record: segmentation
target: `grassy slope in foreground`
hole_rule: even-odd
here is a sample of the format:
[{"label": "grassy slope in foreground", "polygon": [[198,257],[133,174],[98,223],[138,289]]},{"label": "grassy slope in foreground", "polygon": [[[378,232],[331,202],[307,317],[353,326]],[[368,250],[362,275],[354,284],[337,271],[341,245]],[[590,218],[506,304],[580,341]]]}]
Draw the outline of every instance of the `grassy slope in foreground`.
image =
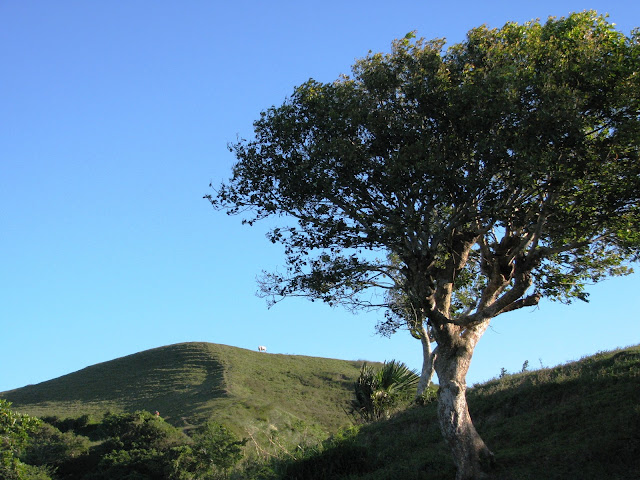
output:
[{"label": "grassy slope in foreground", "polygon": [[[609,352],[602,352],[575,362],[550,368],[510,375],[475,386],[467,392],[470,412],[477,430],[495,454],[498,465],[497,480],[564,480],[569,479],[592,480],[640,480],[640,346]],[[411,407],[394,415],[391,419],[364,426],[352,440],[355,445],[366,449],[365,472],[334,475],[334,479],[365,480],[449,480],[455,476],[449,450],[442,438],[437,421],[436,403],[421,407]],[[320,456],[306,460],[307,465],[297,465],[297,471],[320,472],[336,468],[329,457]],[[310,480],[322,476],[305,475]]]},{"label": "grassy slope in foreground", "polygon": [[343,409],[351,398],[354,382],[359,374],[360,362],[300,356],[267,354],[223,345],[204,343],[183,343],[145,351],[92,366],[52,380],[1,393],[0,397],[12,401],[14,410],[38,416],[76,417],[85,413],[100,415],[106,411],[158,410],[165,419],[177,426],[187,427],[200,424],[211,417],[227,425],[241,435],[271,429],[295,431],[308,430],[310,435],[322,437],[349,421]]}]

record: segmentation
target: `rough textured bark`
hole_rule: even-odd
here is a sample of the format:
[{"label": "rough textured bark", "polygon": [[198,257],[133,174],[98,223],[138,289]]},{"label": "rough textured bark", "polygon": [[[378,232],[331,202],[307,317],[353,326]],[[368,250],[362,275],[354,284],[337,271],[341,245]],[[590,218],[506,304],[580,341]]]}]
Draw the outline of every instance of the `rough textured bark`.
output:
[{"label": "rough textured bark", "polygon": [[438,345],[438,355],[435,362],[435,366],[439,381],[438,402],[438,415],[441,431],[451,449],[457,470],[456,480],[470,480],[491,478],[491,472],[494,467],[494,456],[477,432],[471,420],[466,399],[466,376],[476,342],[488,325],[488,321],[486,325],[465,331],[462,335],[451,335],[451,343]]},{"label": "rough textured bark", "polygon": [[431,346],[431,339],[428,333],[427,326],[422,325],[420,339],[422,344],[423,352],[423,364],[420,379],[417,388],[417,397],[420,397],[431,383],[433,377],[435,372],[435,364],[434,364],[436,353]]}]

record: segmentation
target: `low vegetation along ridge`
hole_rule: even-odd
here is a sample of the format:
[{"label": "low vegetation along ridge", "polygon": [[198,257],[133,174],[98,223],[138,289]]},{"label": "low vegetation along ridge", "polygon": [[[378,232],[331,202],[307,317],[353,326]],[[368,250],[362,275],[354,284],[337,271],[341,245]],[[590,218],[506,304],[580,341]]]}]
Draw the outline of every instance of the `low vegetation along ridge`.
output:
[{"label": "low vegetation along ridge", "polygon": [[[188,343],[159,348],[90,367],[58,379],[0,394],[0,448],[3,479],[272,479],[452,479],[456,474],[438,425],[436,402],[405,402],[390,413],[365,420],[350,409],[362,363],[308,357],[262,354],[241,349],[204,343]],[[513,374],[503,371],[492,380],[469,389],[468,399],[473,422],[496,454],[496,479],[640,479],[640,345],[626,349],[600,353],[566,365]]]}]

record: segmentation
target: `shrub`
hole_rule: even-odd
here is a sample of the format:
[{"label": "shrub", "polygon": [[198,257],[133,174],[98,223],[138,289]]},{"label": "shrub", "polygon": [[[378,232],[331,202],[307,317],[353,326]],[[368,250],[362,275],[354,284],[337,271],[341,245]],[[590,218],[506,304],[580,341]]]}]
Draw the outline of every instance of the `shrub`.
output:
[{"label": "shrub", "polygon": [[69,459],[78,457],[87,453],[89,449],[89,439],[85,437],[76,435],[71,431],[63,433],[53,426],[43,422],[31,435],[31,440],[21,456],[21,459],[28,464],[42,466],[46,465],[55,466],[59,466],[64,463]]},{"label": "shrub", "polygon": [[225,427],[214,422],[210,422],[203,426],[192,439],[174,427],[168,424],[160,417],[144,411],[138,411],[133,413],[117,414],[107,414],[100,426],[103,442],[92,450],[92,455],[97,461],[92,473],[84,476],[83,480],[149,480],[156,479],[187,480],[206,480],[221,477],[223,473],[234,465],[240,460],[246,440],[239,440]]},{"label": "shrub", "polygon": [[227,470],[237,463],[243,457],[243,448],[249,439],[240,440],[223,425],[210,421],[205,424],[194,438],[194,443],[193,450],[197,461],[199,465],[198,471],[202,473],[217,469],[223,470]]},{"label": "shrub", "polygon": [[415,399],[416,404],[421,405],[426,405],[431,403],[437,400],[437,394],[438,388],[433,385],[428,386],[421,395]]},{"label": "shrub", "polygon": [[106,414],[98,430],[102,443],[92,448],[87,459],[94,463],[92,473],[81,477],[86,480],[128,479],[126,480],[179,479],[184,478],[172,475],[174,458],[173,449],[192,442],[183,432],[167,423],[160,417],[145,411],[137,411],[132,413],[114,414]]},{"label": "shrub", "polygon": [[364,447],[352,445],[338,445],[313,456],[297,461],[289,463],[282,478],[286,480],[323,480],[333,478],[337,478],[346,475],[354,475],[366,473],[375,469],[375,465],[369,457],[368,450]]},{"label": "shrub", "polygon": [[0,398],[0,477],[4,480],[50,480],[47,469],[25,464],[20,460],[20,456],[29,444],[31,435],[41,425],[41,421],[37,418],[16,413],[10,409],[12,403]]},{"label": "shrub", "polygon": [[411,399],[414,394],[419,378],[416,372],[410,369],[403,363],[391,360],[377,370],[365,363],[361,369],[360,375],[354,387],[355,398],[351,402],[352,412],[359,415],[364,421],[373,421],[382,418],[388,418],[392,410],[402,403]]},{"label": "shrub", "polygon": [[93,480],[135,480],[145,480],[162,479],[166,478],[165,473],[167,467],[162,452],[152,449],[132,449],[128,450],[115,450],[103,456],[99,463],[98,468],[95,474],[89,477]]},{"label": "shrub", "polygon": [[189,443],[188,437],[178,429],[167,423],[160,417],[145,411],[137,411],[133,413],[115,414],[106,415],[101,426],[102,436],[109,438],[112,449],[150,449],[165,450],[173,446]]}]

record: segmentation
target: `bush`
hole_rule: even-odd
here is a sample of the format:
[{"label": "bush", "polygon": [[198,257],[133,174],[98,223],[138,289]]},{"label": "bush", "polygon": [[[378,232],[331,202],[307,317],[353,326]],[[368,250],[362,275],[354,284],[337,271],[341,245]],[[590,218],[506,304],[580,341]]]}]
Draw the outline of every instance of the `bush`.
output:
[{"label": "bush", "polygon": [[437,400],[438,386],[430,385],[420,396],[415,399],[415,403],[418,405],[426,405],[431,403]]},{"label": "bush", "polygon": [[243,457],[243,448],[249,439],[244,439],[240,440],[224,426],[212,421],[208,421],[200,430],[194,438],[193,452],[198,465],[197,471],[202,474],[217,470],[218,469],[223,471],[227,470],[236,464]]},{"label": "bush", "polygon": [[63,433],[71,431],[77,435],[81,435],[87,437],[91,440],[98,440],[99,436],[98,430],[100,426],[100,422],[87,414],[85,414],[78,417],[69,417],[61,419],[56,416],[47,416],[41,417],[42,421],[55,427]]},{"label": "bush", "polygon": [[43,422],[33,433],[29,444],[25,449],[21,456],[21,460],[32,465],[42,466],[46,465],[59,467],[69,459],[76,458],[89,452],[89,438],[75,435],[72,431],[63,433],[53,426]]},{"label": "bush", "polygon": [[29,444],[31,435],[40,427],[41,421],[37,418],[16,413],[10,409],[12,403],[0,398],[0,478],[4,480],[49,480],[50,476],[47,469],[25,464],[20,460],[20,456]]},{"label": "bush", "polygon": [[365,363],[361,369],[360,375],[354,387],[355,398],[351,402],[352,412],[358,415],[367,422],[389,417],[391,411],[403,402],[410,400],[414,394],[419,378],[416,372],[409,369],[404,363],[391,360],[377,370]]},{"label": "bush", "polygon": [[144,480],[163,479],[168,478],[165,474],[167,467],[163,453],[153,449],[132,449],[130,450],[115,450],[103,456],[98,466],[98,470],[96,475],[89,478],[109,480]]},{"label": "bush", "polygon": [[[180,430],[166,423],[160,416],[144,411],[119,414],[106,413],[101,423],[90,423],[88,416],[72,419],[61,420],[55,417],[47,417],[50,421],[65,428],[64,432],[55,426],[25,415],[16,414],[9,409],[11,403],[0,400],[0,480],[51,480],[51,472],[55,471],[57,479],[105,480],[209,480],[228,477],[226,472],[242,458],[246,439],[240,440],[225,427],[214,422],[209,422],[200,429],[192,439]],[[76,435],[76,429],[84,431],[90,428],[93,439],[97,442],[92,448],[87,437]]]},{"label": "bush", "polygon": [[144,411],[131,413],[106,415],[100,427],[103,442],[91,452],[100,459],[92,474],[84,476],[84,480],[150,480],[154,479],[189,480],[202,480],[215,478],[233,466],[240,460],[246,440],[239,440],[223,426],[211,421],[202,427],[192,439],[176,428],[168,424],[160,417]]},{"label": "bush", "polygon": [[346,475],[356,475],[366,473],[375,469],[375,465],[369,457],[368,450],[364,447],[352,445],[340,445],[328,449],[316,455],[297,461],[289,463],[282,479],[287,480],[324,480],[332,478],[336,478]]},{"label": "bush", "polygon": [[16,459],[14,459],[13,465],[0,465],[0,479],[5,480],[52,480],[51,474],[48,468],[44,467],[39,467],[25,464]]},{"label": "bush", "polygon": [[98,429],[102,443],[91,449],[90,456],[94,463],[93,473],[83,476],[87,480],[103,480],[112,479],[143,480],[181,478],[172,475],[173,464],[172,449],[189,444],[191,440],[183,432],[167,423],[160,417],[145,411],[137,411],[132,413],[114,414],[106,414]]},{"label": "bush", "polygon": [[115,414],[106,415],[101,426],[101,431],[103,438],[108,438],[112,450],[119,449],[147,449],[166,450],[174,446],[189,443],[189,438],[180,430],[167,423],[160,417],[145,411],[137,411],[133,413]]}]

